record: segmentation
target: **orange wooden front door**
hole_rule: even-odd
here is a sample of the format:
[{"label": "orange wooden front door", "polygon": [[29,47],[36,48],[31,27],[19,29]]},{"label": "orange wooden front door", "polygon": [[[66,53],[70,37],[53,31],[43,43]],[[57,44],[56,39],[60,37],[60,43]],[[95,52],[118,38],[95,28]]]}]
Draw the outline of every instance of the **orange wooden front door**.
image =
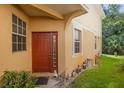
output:
[{"label": "orange wooden front door", "polygon": [[33,72],[53,72],[54,68],[53,70],[53,33],[48,33],[50,32],[46,33],[48,32],[43,33],[39,32],[36,32],[32,33],[32,68]]}]

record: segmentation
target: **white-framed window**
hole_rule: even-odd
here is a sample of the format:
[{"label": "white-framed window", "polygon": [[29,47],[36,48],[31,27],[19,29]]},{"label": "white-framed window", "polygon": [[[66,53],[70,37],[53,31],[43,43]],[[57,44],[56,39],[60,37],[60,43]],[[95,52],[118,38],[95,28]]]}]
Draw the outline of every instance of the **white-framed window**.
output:
[{"label": "white-framed window", "polygon": [[73,45],[74,43],[73,47],[74,49],[74,53],[80,53],[81,51],[81,31],[77,29],[74,29],[74,35],[73,35],[74,37],[73,41],[74,39]]},{"label": "white-framed window", "polygon": [[95,38],[95,41],[94,46],[96,50],[97,48],[97,36],[93,37]]},{"label": "white-framed window", "polygon": [[26,50],[26,22],[25,22],[13,14],[12,15],[12,50],[13,52],[22,51]]}]

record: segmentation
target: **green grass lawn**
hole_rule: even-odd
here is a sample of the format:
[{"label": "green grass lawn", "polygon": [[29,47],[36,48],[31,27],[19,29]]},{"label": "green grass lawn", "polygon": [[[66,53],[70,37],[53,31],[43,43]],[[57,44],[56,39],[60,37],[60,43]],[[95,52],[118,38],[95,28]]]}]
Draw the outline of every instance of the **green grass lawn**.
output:
[{"label": "green grass lawn", "polygon": [[[82,73],[79,77],[75,79],[73,83],[72,82],[71,87],[78,88],[124,88],[124,70],[122,71],[122,64],[124,64],[124,56],[117,56],[117,57],[110,55],[102,55],[102,56],[98,61],[98,66],[97,64],[96,68],[88,70]],[[124,65],[123,67],[124,69]]]}]

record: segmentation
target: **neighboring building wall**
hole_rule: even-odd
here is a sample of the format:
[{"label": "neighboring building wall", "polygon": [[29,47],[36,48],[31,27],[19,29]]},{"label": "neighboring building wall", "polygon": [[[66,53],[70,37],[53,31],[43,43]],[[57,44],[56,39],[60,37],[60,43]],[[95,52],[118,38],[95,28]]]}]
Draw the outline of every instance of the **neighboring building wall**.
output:
[{"label": "neighboring building wall", "polygon": [[58,71],[59,73],[63,73],[65,70],[65,50],[64,52],[65,48],[65,40],[64,25],[65,25],[64,22],[65,21],[52,19],[51,18],[39,17],[31,17],[30,20],[30,28],[31,30],[29,31],[34,32],[48,32],[57,31],[58,33]]},{"label": "neighboring building wall", "polygon": [[[29,26],[29,20],[28,16],[27,16],[21,11],[17,8],[12,5],[0,5],[0,21],[1,19],[0,24],[0,73],[1,75],[3,71],[8,70],[26,70],[31,71],[31,66],[32,68],[31,61],[31,40],[30,36],[31,37]],[[26,51],[18,52],[14,52],[13,54],[12,49],[12,13],[19,17],[27,23],[27,49]]]}]

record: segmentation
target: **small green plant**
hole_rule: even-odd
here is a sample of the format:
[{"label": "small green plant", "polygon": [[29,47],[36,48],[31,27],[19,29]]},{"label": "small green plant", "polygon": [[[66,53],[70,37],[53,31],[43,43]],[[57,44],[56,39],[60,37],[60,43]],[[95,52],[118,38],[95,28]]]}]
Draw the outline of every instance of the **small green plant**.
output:
[{"label": "small green plant", "polygon": [[3,75],[1,76],[0,81],[0,87],[7,88],[34,88],[36,85],[36,79],[34,79],[31,75],[31,73],[27,71],[19,71],[21,72],[13,71],[5,71]]}]

